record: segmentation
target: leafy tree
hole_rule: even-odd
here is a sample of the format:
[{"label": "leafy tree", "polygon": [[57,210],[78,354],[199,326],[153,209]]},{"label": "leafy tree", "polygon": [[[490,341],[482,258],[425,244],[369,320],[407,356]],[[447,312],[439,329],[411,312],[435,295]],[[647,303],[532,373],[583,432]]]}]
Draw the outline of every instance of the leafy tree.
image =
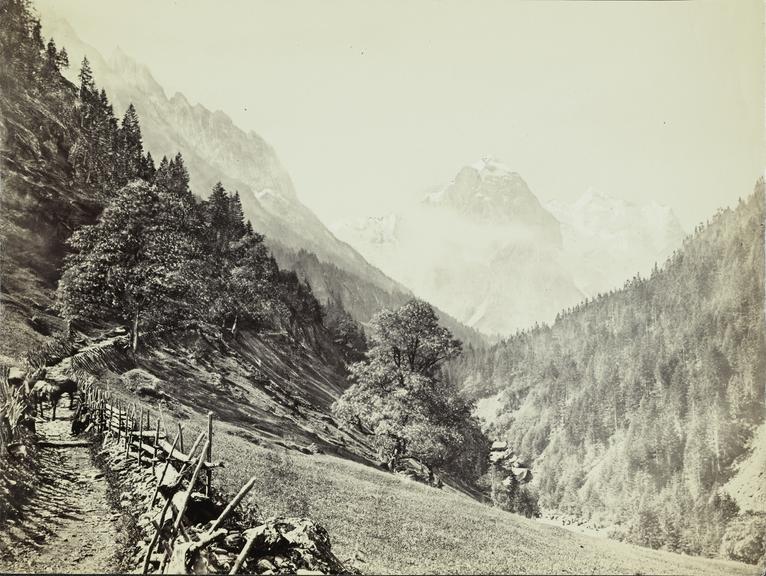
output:
[{"label": "leafy tree", "polygon": [[433,307],[415,298],[394,312],[386,310],[376,315],[371,322],[371,338],[366,360],[354,364],[351,368],[354,383],[333,406],[334,411],[342,419],[368,429],[374,434],[381,459],[394,459],[400,456],[413,455],[422,459],[428,464],[438,466],[454,463],[458,454],[469,457],[470,453],[466,448],[474,443],[478,424],[471,415],[473,405],[461,397],[455,385],[447,379],[441,378],[439,371],[444,362],[461,354],[461,345],[446,328],[439,326]]},{"label": "leafy tree", "polygon": [[69,245],[76,252],[67,258],[66,268],[59,284],[58,293],[61,309],[65,318],[94,320],[117,318],[129,325],[134,351],[138,345],[140,332],[151,327],[174,325],[193,307],[192,288],[197,277],[194,260],[188,256],[194,242],[185,231],[169,225],[163,216],[170,207],[155,187],[142,182],[136,182],[123,187],[104,210],[97,224],[81,227],[70,238]]}]

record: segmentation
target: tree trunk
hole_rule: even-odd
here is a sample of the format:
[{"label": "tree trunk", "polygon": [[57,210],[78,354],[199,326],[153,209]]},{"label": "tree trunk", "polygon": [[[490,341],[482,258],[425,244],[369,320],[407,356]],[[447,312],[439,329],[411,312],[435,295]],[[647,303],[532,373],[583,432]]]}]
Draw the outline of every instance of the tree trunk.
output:
[{"label": "tree trunk", "polygon": [[132,330],[132,341],[131,346],[134,353],[137,351],[139,336],[139,319],[140,313],[137,311],[134,316]]}]

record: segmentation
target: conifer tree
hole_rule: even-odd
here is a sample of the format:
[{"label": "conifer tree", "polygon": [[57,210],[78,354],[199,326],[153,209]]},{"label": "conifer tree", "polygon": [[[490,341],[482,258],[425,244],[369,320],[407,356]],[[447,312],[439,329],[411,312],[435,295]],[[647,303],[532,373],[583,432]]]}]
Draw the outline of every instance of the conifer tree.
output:
[{"label": "conifer tree", "polygon": [[152,181],[154,177],[156,170],[154,162],[151,153],[147,151],[146,155],[141,158],[141,164],[139,172],[139,177],[144,180],[148,181]]},{"label": "conifer tree", "polygon": [[43,69],[46,76],[50,76],[60,71],[59,62],[59,55],[54,41],[52,37],[46,46],[45,55],[45,64]]},{"label": "conifer tree", "polygon": [[191,196],[189,173],[185,165],[182,154],[178,152],[169,166],[170,182],[169,186],[175,193],[184,196]]},{"label": "conifer tree", "polygon": [[143,145],[138,116],[132,102],[124,114],[118,134],[117,143],[117,165],[118,169],[117,182],[122,185],[134,179],[141,177],[142,173]]},{"label": "conifer tree", "polygon": [[220,181],[216,182],[207,203],[208,223],[210,231],[213,248],[218,253],[223,253],[228,242],[228,235],[227,230],[230,218],[229,197]]},{"label": "conifer tree", "polygon": [[80,71],[78,75],[78,78],[80,82],[80,98],[84,104],[90,103],[96,91],[93,75],[87,56],[85,56],[82,61]]},{"label": "conifer tree", "polygon": [[59,70],[68,68],[70,64],[68,54],[66,48],[62,47],[60,51],[58,52],[57,56],[56,63],[59,69]]}]

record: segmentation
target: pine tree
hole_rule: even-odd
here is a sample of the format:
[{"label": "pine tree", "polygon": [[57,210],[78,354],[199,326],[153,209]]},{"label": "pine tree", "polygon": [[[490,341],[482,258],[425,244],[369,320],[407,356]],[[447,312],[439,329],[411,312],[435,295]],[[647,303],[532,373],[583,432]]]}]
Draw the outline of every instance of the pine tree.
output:
[{"label": "pine tree", "polygon": [[118,133],[117,144],[117,183],[123,185],[132,180],[141,177],[142,170],[143,146],[138,116],[132,102],[123,116],[122,123]]},{"label": "pine tree", "polygon": [[192,194],[189,186],[190,182],[189,173],[185,165],[182,154],[178,152],[169,166],[170,181],[169,186],[176,194],[183,196],[191,196]]},{"label": "pine tree", "polygon": [[229,222],[230,236],[232,240],[239,239],[246,233],[247,229],[245,223],[245,219],[241,202],[239,192],[235,191],[234,195],[231,196],[229,200],[229,207],[230,211]]},{"label": "pine tree", "polygon": [[90,103],[94,97],[96,89],[90,64],[86,55],[82,61],[80,71],[78,75],[78,78],[80,82],[80,98],[84,104]]},{"label": "pine tree", "polygon": [[62,46],[62,49],[58,52],[56,62],[59,70],[68,68],[70,64],[68,54],[66,48]]},{"label": "pine tree", "polygon": [[161,189],[166,190],[170,188],[171,177],[170,168],[170,163],[167,156],[163,156],[159,165],[156,169],[153,180],[160,190]]},{"label": "pine tree", "polygon": [[151,153],[147,151],[146,155],[141,158],[141,163],[139,173],[139,177],[144,180],[149,181],[153,181],[156,171],[155,165]]},{"label": "pine tree", "polygon": [[52,37],[46,46],[45,55],[45,64],[42,72],[47,76],[52,76],[60,71],[59,62],[59,55],[54,41]]},{"label": "pine tree", "polygon": [[218,253],[223,253],[228,243],[228,228],[230,217],[229,197],[220,181],[214,186],[207,203],[208,222],[213,248]]}]

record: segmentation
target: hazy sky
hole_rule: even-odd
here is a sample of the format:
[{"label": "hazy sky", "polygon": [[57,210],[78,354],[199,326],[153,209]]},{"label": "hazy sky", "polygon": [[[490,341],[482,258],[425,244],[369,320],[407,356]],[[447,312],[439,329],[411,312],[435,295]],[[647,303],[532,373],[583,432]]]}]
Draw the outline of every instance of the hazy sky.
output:
[{"label": "hazy sky", "polygon": [[439,1],[277,0],[191,1],[37,0],[38,8],[65,16],[81,38],[108,56],[116,45],[149,67],[170,95],[181,90],[190,100],[228,113],[242,128],[253,129],[271,142],[295,182],[299,196],[328,224],[342,217],[386,213],[404,199],[451,178],[460,167],[484,156],[497,156],[520,173],[540,199],[574,200],[589,188],[631,200],[652,199],[672,206],[687,229],[750,192],[764,167],[764,9],[761,0],[734,0],[674,2]]}]

